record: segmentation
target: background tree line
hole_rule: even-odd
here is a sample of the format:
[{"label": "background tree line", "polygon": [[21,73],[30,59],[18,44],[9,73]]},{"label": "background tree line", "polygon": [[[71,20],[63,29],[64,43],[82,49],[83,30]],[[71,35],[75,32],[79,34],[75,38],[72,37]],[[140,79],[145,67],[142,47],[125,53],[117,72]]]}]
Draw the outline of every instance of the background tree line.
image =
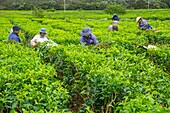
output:
[{"label": "background tree line", "polygon": [[[148,0],[65,0],[66,5],[66,9],[71,10],[81,9],[90,10],[96,10],[105,9],[107,5],[111,3],[114,4],[121,4],[127,8],[130,9],[144,9],[148,8]],[[35,6],[44,9],[55,9],[59,10],[63,9],[64,5],[64,0],[11,0],[0,0],[0,9],[13,9],[28,10],[33,8],[33,6]],[[169,0],[149,0],[149,7],[153,9],[168,8],[170,8],[170,4]]]}]

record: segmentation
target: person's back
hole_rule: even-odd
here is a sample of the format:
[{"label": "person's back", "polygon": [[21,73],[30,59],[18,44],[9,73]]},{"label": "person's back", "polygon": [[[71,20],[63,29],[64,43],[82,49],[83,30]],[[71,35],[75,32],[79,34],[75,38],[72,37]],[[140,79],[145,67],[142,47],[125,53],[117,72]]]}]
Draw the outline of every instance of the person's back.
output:
[{"label": "person's back", "polygon": [[112,18],[113,21],[119,21],[119,18],[117,14],[114,14]]},{"label": "person's back", "polygon": [[108,30],[117,31],[118,31],[118,26],[112,25],[111,24],[108,28]]},{"label": "person's back", "polygon": [[144,19],[142,19],[140,23],[139,21],[139,27],[142,27],[143,29],[147,29],[148,24],[146,20]]},{"label": "person's back", "polygon": [[112,25],[111,24],[108,28],[108,30],[117,31],[118,31],[118,29],[119,21],[114,21],[113,20]]}]

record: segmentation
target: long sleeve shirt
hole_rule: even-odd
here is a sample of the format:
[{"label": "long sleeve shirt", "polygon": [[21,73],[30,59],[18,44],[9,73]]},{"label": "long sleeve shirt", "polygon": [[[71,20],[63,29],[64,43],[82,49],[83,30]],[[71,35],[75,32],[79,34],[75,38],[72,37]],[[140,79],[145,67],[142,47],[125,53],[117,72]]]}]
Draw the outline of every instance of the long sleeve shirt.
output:
[{"label": "long sleeve shirt", "polygon": [[99,43],[95,35],[91,34],[87,39],[85,36],[83,36],[80,38],[80,42],[83,46],[86,45],[94,44],[95,45]]},{"label": "long sleeve shirt", "polygon": [[148,24],[146,20],[144,19],[143,18],[141,22],[139,22],[139,28],[143,30],[149,29],[148,28]]},{"label": "long sleeve shirt", "polygon": [[21,42],[21,40],[18,35],[19,34],[17,34],[13,32],[12,32],[8,38],[9,42],[11,40],[13,40],[17,42]]},{"label": "long sleeve shirt", "polygon": [[42,43],[46,41],[48,41],[48,37],[47,36],[43,37],[39,34],[35,36],[30,42],[33,47],[36,43],[40,42],[41,43]]}]

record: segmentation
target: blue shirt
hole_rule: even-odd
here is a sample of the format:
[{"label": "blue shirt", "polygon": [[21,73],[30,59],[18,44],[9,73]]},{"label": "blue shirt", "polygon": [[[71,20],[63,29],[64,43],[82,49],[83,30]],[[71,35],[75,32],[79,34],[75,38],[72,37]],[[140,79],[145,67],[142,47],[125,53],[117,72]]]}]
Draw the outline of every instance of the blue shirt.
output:
[{"label": "blue shirt", "polygon": [[8,38],[9,42],[11,40],[15,40],[17,42],[21,42],[20,38],[19,38],[18,34],[17,34],[13,32],[12,32]]},{"label": "blue shirt", "polygon": [[80,41],[82,45],[87,45],[94,44],[95,45],[99,43],[95,35],[92,34],[87,38],[84,36],[81,37]]}]

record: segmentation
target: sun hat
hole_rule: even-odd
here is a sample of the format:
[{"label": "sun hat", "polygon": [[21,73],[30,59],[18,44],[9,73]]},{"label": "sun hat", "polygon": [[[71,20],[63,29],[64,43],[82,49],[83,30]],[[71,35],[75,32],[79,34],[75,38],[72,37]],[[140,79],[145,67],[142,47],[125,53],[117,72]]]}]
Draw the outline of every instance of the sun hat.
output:
[{"label": "sun hat", "polygon": [[137,17],[136,20],[136,22],[137,24],[142,17]]},{"label": "sun hat", "polygon": [[41,28],[40,31],[40,33],[44,33],[47,34],[46,28]]},{"label": "sun hat", "polygon": [[85,27],[85,29],[84,27],[80,33],[81,36],[87,36],[91,34],[92,32],[91,28],[87,27]]},{"label": "sun hat", "polygon": [[13,25],[13,30],[18,31],[22,29],[16,25],[14,27]]}]

